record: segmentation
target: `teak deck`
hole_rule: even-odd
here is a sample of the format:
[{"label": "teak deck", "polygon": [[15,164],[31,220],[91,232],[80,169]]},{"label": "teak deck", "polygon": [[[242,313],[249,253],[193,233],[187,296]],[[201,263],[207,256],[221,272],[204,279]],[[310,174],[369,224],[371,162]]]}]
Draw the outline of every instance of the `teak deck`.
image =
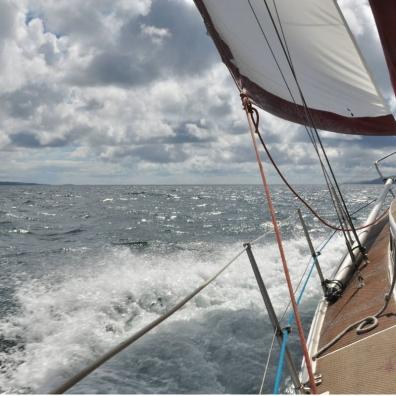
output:
[{"label": "teak deck", "polygon": [[[348,333],[318,359],[315,372],[322,375],[322,383],[317,387],[320,393],[328,391],[332,393],[396,393],[396,304],[393,295],[386,310],[380,317],[378,326],[367,334],[357,335],[354,329]],[[361,270],[361,274],[364,280],[364,286],[359,289],[356,273],[341,297],[335,304],[328,305],[320,335],[319,349],[326,344],[350,324],[378,312],[384,304],[384,295],[388,292],[390,284],[389,261],[388,262],[389,230],[388,221],[383,221],[372,230],[368,244],[369,248],[368,252],[369,264]]]}]

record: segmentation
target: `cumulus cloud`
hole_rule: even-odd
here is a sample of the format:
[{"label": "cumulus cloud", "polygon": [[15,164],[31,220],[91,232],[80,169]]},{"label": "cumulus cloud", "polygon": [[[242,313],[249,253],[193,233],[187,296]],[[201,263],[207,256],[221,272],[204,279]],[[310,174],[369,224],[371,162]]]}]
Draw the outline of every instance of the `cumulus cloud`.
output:
[{"label": "cumulus cloud", "polygon": [[[0,172],[0,178],[52,182],[99,183],[178,182],[257,182],[258,178],[245,118],[236,89],[205,30],[201,17],[190,0],[174,0],[4,0],[0,6],[0,148],[5,165]],[[261,122],[265,137],[276,159],[293,180],[301,182],[320,181],[320,170],[302,128],[264,113]],[[363,160],[359,152],[366,150],[365,156],[371,159],[386,146],[393,143],[393,139],[352,138],[324,133],[324,140],[339,173],[349,181],[361,169]],[[378,54],[374,24],[366,4],[357,9],[359,1],[343,0],[342,5],[358,40],[366,43],[366,50],[386,96],[391,97]],[[346,164],[350,173],[345,173]]]}]

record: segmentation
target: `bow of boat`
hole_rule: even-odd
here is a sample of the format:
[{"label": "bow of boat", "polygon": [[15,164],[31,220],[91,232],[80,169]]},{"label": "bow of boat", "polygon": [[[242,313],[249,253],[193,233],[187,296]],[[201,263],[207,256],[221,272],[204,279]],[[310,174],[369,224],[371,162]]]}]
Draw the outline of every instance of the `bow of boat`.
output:
[{"label": "bow of boat", "polygon": [[378,324],[373,329],[360,333],[356,331],[356,326],[339,338],[336,342],[331,343],[350,326],[368,317],[376,315],[384,306],[386,296],[391,288],[395,256],[396,216],[396,199],[390,206],[388,216],[371,228],[366,241],[367,255],[368,260],[359,266],[359,270],[355,271],[341,297],[335,302],[330,304],[323,299],[319,305],[316,313],[309,337],[310,355],[314,356],[327,345],[332,344],[316,358],[313,362],[319,393],[327,392],[339,394],[358,393],[395,393],[396,386],[396,302],[393,290],[389,297],[389,301],[384,311],[378,315]]}]

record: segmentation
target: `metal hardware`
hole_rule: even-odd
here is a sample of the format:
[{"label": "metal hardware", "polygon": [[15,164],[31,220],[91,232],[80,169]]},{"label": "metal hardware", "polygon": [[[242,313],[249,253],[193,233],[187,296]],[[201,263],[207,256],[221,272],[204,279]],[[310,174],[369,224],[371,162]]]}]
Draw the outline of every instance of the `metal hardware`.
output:
[{"label": "metal hardware", "polygon": [[[381,171],[379,165],[379,163],[388,158],[396,154],[396,151],[395,151],[381,158],[374,162],[374,165],[377,171],[377,172],[384,183],[388,178],[389,178],[392,176],[389,176],[385,177]],[[391,188],[390,191],[390,192],[393,197],[395,197],[394,193],[393,192]]]},{"label": "metal hardware", "polygon": [[325,296],[326,300],[330,303],[334,303],[342,294],[344,289],[344,285],[339,281],[335,280],[326,280],[326,291]]},{"label": "metal hardware", "polygon": [[291,332],[291,326],[289,325],[282,328],[282,333],[286,332],[290,334]]},{"label": "metal hardware", "polygon": [[[358,246],[356,242],[352,247],[352,251],[356,250],[357,251],[354,255],[355,259],[353,262],[349,256],[345,257],[333,279],[329,281],[327,287],[329,296],[326,298],[328,302],[333,303],[341,296],[343,291],[362,261],[365,257],[359,249],[358,251]],[[393,178],[388,178],[385,182],[385,184],[381,193],[377,199],[375,204],[366,220],[365,225],[373,223],[379,214],[382,206],[390,189],[393,182]],[[372,226],[365,228],[359,233],[359,238],[363,246],[366,242]],[[333,290],[329,293],[330,288]]]},{"label": "metal hardware", "polygon": [[389,214],[390,234],[390,249],[391,259],[394,266],[396,262],[396,221],[394,213],[396,213],[396,200],[392,200],[394,201],[391,204]]},{"label": "metal hardware", "polygon": [[[307,382],[303,384],[301,390],[302,388],[303,393],[307,394],[311,394],[311,390],[308,382]],[[314,380],[316,385],[320,385],[322,382],[322,374],[318,373],[319,374],[314,374]]]},{"label": "metal hardware", "polygon": [[326,282],[318,260],[318,255],[313,246],[307,227],[302,215],[302,213],[300,209],[297,210],[300,219],[308,245],[310,250],[311,254],[313,260],[318,273],[323,291],[324,294],[326,294]]},{"label": "metal hardware", "polygon": [[314,376],[315,382],[318,386],[319,385],[322,383],[322,374],[315,374]]},{"label": "metal hardware", "polygon": [[[252,251],[250,243],[244,244],[250,262],[265,305],[272,325],[276,334],[279,345],[282,345],[283,336],[283,332],[274,309],[273,305],[263,280],[256,261]],[[302,386],[298,374],[298,372],[291,357],[290,351],[286,345],[286,363],[293,383],[296,390],[297,391],[302,388]]]},{"label": "metal hardware", "polygon": [[[334,188],[331,188],[332,194],[334,196],[335,202],[335,209],[338,214],[338,216],[340,220],[340,224],[343,228],[343,224],[348,225],[348,223],[346,220],[345,216],[345,212],[339,201],[338,196],[335,192]],[[348,230],[343,231],[346,246],[352,262],[356,267],[357,265],[356,260],[353,251],[352,247],[354,243],[354,242],[351,237],[350,232],[349,230]],[[358,237],[356,233],[356,241],[360,251],[361,246],[362,246]]]}]

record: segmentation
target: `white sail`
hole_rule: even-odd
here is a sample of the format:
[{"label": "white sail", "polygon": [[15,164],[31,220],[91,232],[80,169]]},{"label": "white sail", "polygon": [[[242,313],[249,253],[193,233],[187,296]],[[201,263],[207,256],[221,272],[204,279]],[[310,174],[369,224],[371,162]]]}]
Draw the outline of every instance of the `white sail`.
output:
[{"label": "white sail", "polygon": [[318,128],[340,132],[371,134],[396,134],[396,124],[375,85],[359,53],[352,36],[338,7],[333,0],[276,0],[276,4],[271,0],[198,0],[196,3],[202,14],[223,60],[229,68],[240,88],[245,88],[252,99],[262,108],[274,114],[295,122],[308,123],[302,110],[303,102],[287,58],[288,51],[300,86],[307,104]]}]

